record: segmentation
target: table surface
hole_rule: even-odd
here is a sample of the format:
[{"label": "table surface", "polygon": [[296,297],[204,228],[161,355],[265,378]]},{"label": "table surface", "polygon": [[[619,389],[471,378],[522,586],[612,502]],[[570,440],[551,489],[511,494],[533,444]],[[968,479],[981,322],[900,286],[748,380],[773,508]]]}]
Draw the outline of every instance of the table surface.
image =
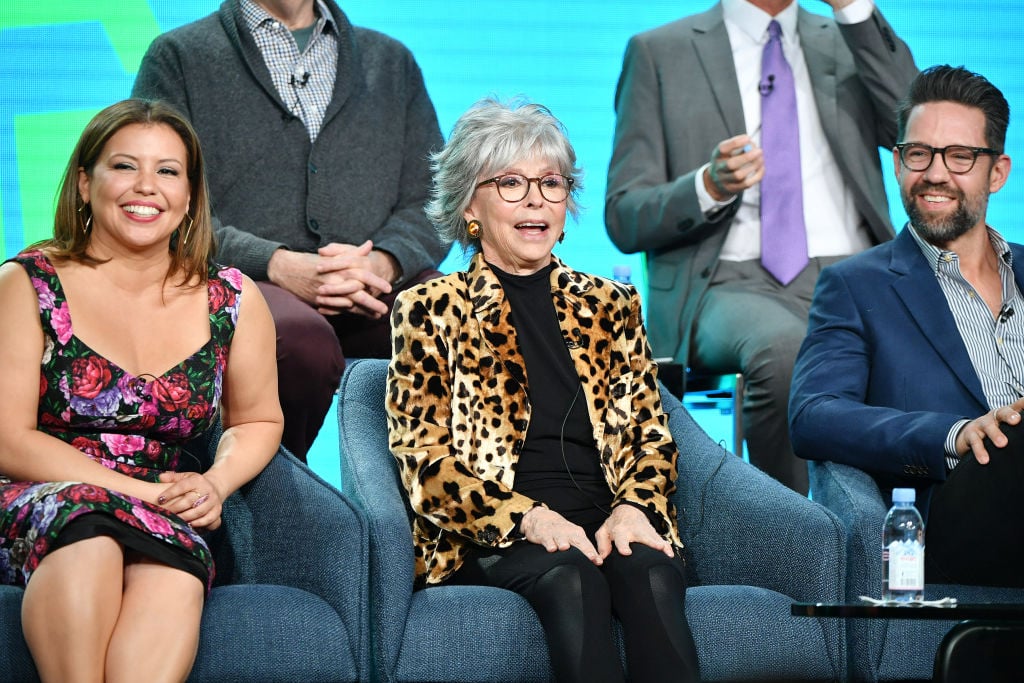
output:
[{"label": "table surface", "polygon": [[871,618],[908,619],[943,619],[952,620],[985,619],[1024,620],[1024,603],[959,603],[953,606],[909,605],[874,605],[866,603],[794,603],[790,606],[792,616],[817,617]]}]

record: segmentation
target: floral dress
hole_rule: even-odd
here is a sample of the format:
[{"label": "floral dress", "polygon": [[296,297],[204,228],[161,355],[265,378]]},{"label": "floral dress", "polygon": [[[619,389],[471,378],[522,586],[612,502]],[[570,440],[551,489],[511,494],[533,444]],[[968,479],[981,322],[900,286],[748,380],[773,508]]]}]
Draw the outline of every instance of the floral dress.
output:
[{"label": "floral dress", "polygon": [[[26,251],[11,259],[26,268],[37,293],[45,344],[40,373],[38,429],[71,445],[96,462],[130,476],[155,482],[164,470],[197,469],[198,461],[181,446],[210,427],[215,420],[229,346],[235,329],[241,290],[241,274],[235,269],[210,266],[208,292],[211,338],[201,349],[159,377],[132,375],[91,349],[75,336],[65,294],[54,267],[41,251]],[[137,498],[81,482],[12,482],[0,472],[0,584],[24,585],[47,552],[72,542],[101,534],[114,537],[126,547],[194,574],[208,586],[213,584],[212,556],[203,538],[178,516]]]}]

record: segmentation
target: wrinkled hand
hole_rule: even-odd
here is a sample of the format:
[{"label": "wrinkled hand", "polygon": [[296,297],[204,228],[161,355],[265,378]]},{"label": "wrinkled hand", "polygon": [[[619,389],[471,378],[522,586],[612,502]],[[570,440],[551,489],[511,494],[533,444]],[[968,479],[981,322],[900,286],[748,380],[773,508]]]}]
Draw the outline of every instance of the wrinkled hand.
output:
[{"label": "wrinkled hand", "polygon": [[1010,405],[997,408],[968,423],[961,429],[956,438],[956,453],[962,457],[971,451],[978,463],[984,465],[989,462],[989,455],[983,444],[983,440],[988,437],[996,448],[1002,448],[1009,442],[999,427],[1000,423],[1006,423],[1012,425],[1020,425],[1021,417],[1020,411],[1024,409],[1024,399],[1020,399]]},{"label": "wrinkled hand", "polygon": [[674,557],[674,549],[671,543],[660,536],[653,527],[644,512],[632,505],[620,504],[614,508],[611,515],[598,530],[595,535],[598,545],[598,551],[601,558],[607,558],[613,547],[622,555],[631,555],[630,543],[639,543],[663,552],[670,558]]},{"label": "wrinkled hand", "polygon": [[316,308],[323,315],[333,315],[349,312],[375,319],[387,314],[387,306],[376,297],[381,293],[391,292],[390,282],[376,273],[373,268],[384,270],[379,264],[383,256],[373,256],[372,243],[368,241],[358,246],[333,243],[322,248],[316,254],[290,251],[282,249],[276,251],[268,264],[268,276],[270,280]]},{"label": "wrinkled hand", "polygon": [[215,530],[221,525],[221,518],[223,499],[215,484],[208,478],[202,474],[194,472],[165,472],[160,475],[160,481],[165,484],[170,484],[163,491],[157,502],[168,511],[177,515],[196,529]]},{"label": "wrinkled hand", "polygon": [[603,561],[597,550],[587,537],[582,527],[568,521],[560,514],[544,507],[534,507],[521,519],[520,529],[527,541],[544,546],[548,552],[563,551],[575,547],[594,563],[600,565]]},{"label": "wrinkled hand", "polygon": [[758,183],[764,176],[764,164],[763,151],[755,145],[750,136],[743,134],[720,142],[712,152],[710,164],[704,172],[704,186],[716,201],[725,201]]}]

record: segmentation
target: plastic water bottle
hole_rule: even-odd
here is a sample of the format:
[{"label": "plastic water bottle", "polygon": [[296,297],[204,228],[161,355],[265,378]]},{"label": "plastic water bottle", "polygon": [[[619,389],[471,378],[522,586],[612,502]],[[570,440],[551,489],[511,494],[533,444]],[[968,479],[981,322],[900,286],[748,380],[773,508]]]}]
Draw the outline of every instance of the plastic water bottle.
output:
[{"label": "plastic water bottle", "polygon": [[613,265],[612,278],[617,282],[629,284],[631,283],[631,267],[628,265],[620,265]]},{"label": "plastic water bottle", "polygon": [[882,599],[900,602],[923,600],[924,594],[925,527],[921,516],[915,506],[915,490],[911,488],[895,488],[893,492],[893,505],[888,512],[883,525],[882,576]]}]

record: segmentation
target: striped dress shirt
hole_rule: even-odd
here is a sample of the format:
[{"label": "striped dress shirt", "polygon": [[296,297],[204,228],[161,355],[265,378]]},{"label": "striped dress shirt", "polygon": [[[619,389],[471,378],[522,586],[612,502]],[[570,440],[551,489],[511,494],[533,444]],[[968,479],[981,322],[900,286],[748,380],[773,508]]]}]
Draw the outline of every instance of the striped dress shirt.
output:
[{"label": "striped dress shirt", "polygon": [[[1002,290],[1001,306],[998,315],[994,316],[986,303],[960,271],[958,255],[954,252],[940,249],[921,238],[917,231],[911,228],[912,235],[934,272],[952,313],[958,330],[966,348],[990,409],[1011,404],[1024,396],[1024,384],[1021,380],[1024,375],[1024,305],[1012,271],[1012,254],[1005,239],[992,228],[988,228],[989,239],[998,259]],[[959,461],[955,447],[956,437],[960,429],[971,420],[961,420],[950,430],[945,443],[947,467],[951,470]]]}]

